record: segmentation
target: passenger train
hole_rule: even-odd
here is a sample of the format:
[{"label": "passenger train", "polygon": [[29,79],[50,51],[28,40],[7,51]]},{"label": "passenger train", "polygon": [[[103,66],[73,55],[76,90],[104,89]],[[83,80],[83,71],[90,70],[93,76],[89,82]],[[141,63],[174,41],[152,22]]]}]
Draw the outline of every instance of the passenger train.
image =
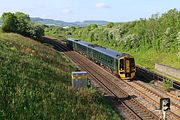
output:
[{"label": "passenger train", "polygon": [[130,55],[125,53],[117,52],[111,49],[107,48],[94,44],[90,43],[80,40],[73,38],[68,38],[66,42],[67,46],[68,47],[73,50],[80,52],[84,54],[89,58],[95,62],[101,65],[105,66],[110,69],[112,73],[124,80],[133,80],[133,79],[135,75],[136,70],[134,58]]}]

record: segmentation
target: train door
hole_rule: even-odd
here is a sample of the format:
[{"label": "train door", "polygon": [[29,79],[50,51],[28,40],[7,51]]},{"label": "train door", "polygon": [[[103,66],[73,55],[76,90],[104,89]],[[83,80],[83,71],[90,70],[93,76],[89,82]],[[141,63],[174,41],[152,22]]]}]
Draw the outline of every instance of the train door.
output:
[{"label": "train door", "polygon": [[74,41],[73,44],[73,50],[76,50],[76,47]]},{"label": "train door", "polygon": [[131,78],[131,69],[130,62],[130,58],[126,58],[124,59],[125,61],[125,77],[129,78],[130,76]]},{"label": "train door", "polygon": [[118,71],[121,78],[122,79],[130,79],[131,77],[131,66],[130,62],[131,62],[129,58],[123,57],[119,59],[119,67],[118,65],[119,70],[120,71]]}]

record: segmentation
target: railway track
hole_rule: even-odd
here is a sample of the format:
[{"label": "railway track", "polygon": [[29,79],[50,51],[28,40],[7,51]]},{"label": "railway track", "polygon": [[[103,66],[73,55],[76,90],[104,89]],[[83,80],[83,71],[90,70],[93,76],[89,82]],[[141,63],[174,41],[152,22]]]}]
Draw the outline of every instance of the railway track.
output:
[{"label": "railway track", "polygon": [[[155,87],[150,85],[146,85],[143,83],[139,81],[138,83],[138,81],[134,81],[132,85],[131,83],[132,88],[139,92],[139,93],[143,96],[148,96],[146,97],[145,98],[151,101],[153,102],[151,103],[154,103],[157,107],[160,106],[159,102],[161,98],[169,97],[171,100],[171,111],[169,112],[169,116],[172,120],[172,118],[180,119],[180,98],[173,94],[172,93],[161,90],[159,87]],[[148,74],[148,77],[153,77],[149,75],[151,74]],[[140,93],[142,90],[143,92],[144,93]],[[147,76],[145,76],[143,77],[147,78]],[[145,75],[147,74],[145,73],[144,73]],[[153,78],[155,78],[154,76]],[[137,89],[138,88],[140,89]]]},{"label": "railway track", "polygon": [[[140,104],[135,100],[133,99],[126,93],[120,88],[113,83],[108,79],[101,74],[93,68],[91,68],[91,70],[89,70],[89,66],[90,67],[93,67],[88,65],[89,64],[84,64],[85,63],[85,62],[81,60],[82,61],[77,60],[76,63],[77,61],[82,62],[80,63],[84,63],[80,65],[82,66],[84,70],[88,71],[89,73],[93,73],[94,78],[96,75],[96,81],[100,82],[106,89],[111,90],[111,92],[113,94],[117,97],[115,98],[121,98],[117,100],[122,104],[123,104],[123,107],[127,109],[125,110],[131,111],[131,113],[134,113],[130,116],[127,117],[130,119],[146,119],[151,118],[149,119],[154,119],[157,117],[152,117],[152,113],[149,113],[149,112],[145,107]],[[116,90],[117,88],[121,94],[116,95],[117,93],[112,92]],[[124,100],[129,100],[126,102],[124,102]],[[107,84],[109,84],[109,85],[107,88]],[[75,59],[72,60],[75,61]],[[110,89],[114,89],[112,90]],[[143,113],[142,111],[143,109]],[[113,86],[115,87],[112,87]]]},{"label": "railway track", "polygon": [[[127,113],[123,116],[126,116],[126,118],[135,119],[159,119],[155,114],[148,110],[141,104],[131,96],[130,96],[115,83],[111,79],[113,78],[109,78],[109,75],[105,75],[99,71],[95,71],[96,69],[93,64],[93,66],[89,66],[89,64],[85,62],[87,62],[87,58],[83,58],[83,57],[80,59],[76,57],[78,56],[76,52],[70,51],[72,52],[65,52],[67,56],[71,57],[76,63],[82,67],[82,69],[87,71],[90,73],[94,73],[89,76],[98,83],[106,92],[109,97],[110,95],[113,99],[113,103],[117,104],[116,105],[116,109],[117,107],[119,112],[120,109],[120,113]],[[136,90],[137,93],[141,96],[142,96],[149,101],[151,101],[156,107],[156,109],[159,105],[159,100],[158,102],[154,100],[150,97],[146,95],[138,90]],[[61,45],[57,42],[53,43],[57,48],[62,50],[63,51],[69,51],[63,46],[59,46]],[[176,120],[180,117],[171,112],[170,113],[168,118]],[[144,89],[144,90],[141,90],[142,91],[147,90],[145,91],[149,91],[153,96],[159,97],[154,93],[153,93],[149,90],[145,89],[146,87],[143,86],[138,83],[134,83]],[[136,89],[132,86],[131,84],[131,88]],[[91,60],[90,62],[92,62]],[[127,82],[126,84],[128,84]],[[107,86],[108,84],[108,88]],[[139,110],[140,108],[140,112]],[[117,92],[114,92],[115,91]],[[135,101],[137,102],[134,102]]]},{"label": "railway track", "polygon": [[149,70],[149,69],[144,68],[137,66],[136,65],[137,71],[137,72],[141,77],[141,75],[147,79],[151,78],[149,79],[153,80],[157,80],[163,82],[165,80],[167,80],[171,82],[173,87],[178,90],[180,90],[180,82],[173,80],[172,81],[169,77],[168,79],[167,77],[154,72]]},{"label": "railway track", "polygon": [[[159,84],[160,85],[164,84],[162,83],[163,79],[167,79],[163,77],[159,77],[158,75],[153,75],[155,74],[150,72],[152,71],[145,70],[147,71],[142,70],[138,70],[141,68],[137,67],[138,69],[137,68],[138,74],[138,76],[142,76],[142,74],[144,78],[147,79],[151,78],[151,80],[156,80]],[[155,88],[159,90],[157,91],[159,91],[167,96],[171,97],[172,98],[177,101],[180,101],[180,97],[172,93],[168,92],[167,92],[163,90],[158,87]],[[177,86],[179,86],[175,84],[177,83],[173,83],[174,87],[176,85]],[[177,104],[176,106],[180,109],[180,108]],[[160,81],[157,79],[161,78],[161,80]],[[159,94],[158,96],[160,96]]]},{"label": "railway track", "polygon": [[[119,113],[126,113],[126,119],[130,119],[141,120],[142,118],[135,113],[131,108],[120,99],[119,98],[110,88],[105,85],[105,83],[103,83],[103,82],[99,80],[99,77],[97,73],[95,74],[88,74],[90,75],[90,79],[91,78],[97,83],[98,83],[99,86],[104,90],[106,94],[112,98],[114,99],[111,99],[111,102],[113,102],[113,107],[114,105],[117,109],[117,111],[120,110]],[[91,71],[84,66],[81,65],[83,70],[90,72],[93,72]],[[77,64],[78,59],[73,59],[73,61]]]},{"label": "railway track", "polygon": [[[176,101],[176,103],[171,100],[171,111],[169,111],[168,118],[171,119],[175,120],[180,119],[180,101],[179,101],[180,99],[174,95],[169,93],[157,88],[149,89],[151,88],[146,87],[140,83],[136,81],[131,82],[123,81],[124,82],[130,86],[133,90],[137,92],[137,95],[138,93],[140,97],[141,96],[148,101],[149,101],[153,104],[154,108],[154,109],[158,110],[160,106],[160,99],[166,97],[168,97],[172,99],[173,97]],[[153,89],[158,89],[160,92],[160,93],[153,91]],[[160,94],[161,92],[164,93],[165,94],[164,96]]]},{"label": "railway track", "polygon": [[[163,97],[155,93],[151,90],[150,90],[146,87],[145,87],[137,82],[136,81],[132,82],[122,81],[128,84],[132,89],[136,91],[137,95],[138,93],[140,97],[141,96],[148,101],[150,101],[155,107],[156,110],[159,109],[160,103],[159,104],[160,98],[161,98]],[[169,110],[168,119],[172,120],[176,120],[180,118],[179,114],[180,112],[178,106],[179,108],[179,106],[172,103],[171,102],[172,106],[171,104],[171,109],[174,109],[170,111]]]},{"label": "railway track", "polygon": [[[159,99],[164,97],[160,94],[159,94],[156,92],[144,86],[140,83],[136,81],[133,82],[138,85],[138,86],[142,88],[146,91],[147,91],[152,95],[158,97]],[[178,107],[176,108],[180,110],[180,104],[177,104],[173,102],[171,102],[171,105],[176,106],[174,107]],[[167,95],[166,92],[162,91],[164,90],[157,89],[159,90]],[[174,97],[174,99],[179,100],[180,100],[179,98]],[[169,97],[172,97],[172,95],[169,95]]]},{"label": "railway track", "polygon": [[100,84],[109,95],[114,96],[118,101],[118,106],[115,107],[124,112],[127,113],[125,116],[127,119],[143,120],[141,119],[148,120],[157,120],[160,118],[150,111],[136,100],[132,97],[130,96],[111,80],[113,78],[106,77],[108,76],[103,73],[99,72],[99,70],[97,70],[97,66],[96,64],[91,61],[88,61],[89,62],[91,62],[91,64],[95,64],[96,66],[90,66],[90,65],[88,62],[87,64],[87,58],[81,56],[81,58],[76,52],[72,51],[68,52],[67,48],[66,48],[62,46],[57,42],[53,44],[59,49],[66,51],[65,54],[70,57],[76,64],[80,65],[82,69],[87,71],[93,79]]},{"label": "railway track", "polygon": [[[179,96],[169,92],[167,92],[159,88],[157,88],[158,90],[171,97],[179,101],[180,101],[180,94]],[[164,83],[160,81],[156,81],[156,84],[157,82],[159,86],[162,86],[163,84]]]}]

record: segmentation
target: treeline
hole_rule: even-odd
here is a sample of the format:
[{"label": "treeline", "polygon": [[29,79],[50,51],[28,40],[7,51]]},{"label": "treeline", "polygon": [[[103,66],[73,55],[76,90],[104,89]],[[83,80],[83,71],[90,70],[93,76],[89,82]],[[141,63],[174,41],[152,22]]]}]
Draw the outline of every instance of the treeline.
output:
[{"label": "treeline", "polygon": [[166,13],[161,15],[157,14],[152,15],[152,17],[148,19],[139,19],[141,20],[126,23],[112,24],[108,24],[105,26],[97,26],[99,27],[93,29],[89,29],[89,27],[77,29],[75,31],[71,31],[71,32],[73,36],[78,38],[87,39],[91,41],[102,41],[109,44],[114,47],[119,47],[123,49],[133,49],[137,51],[137,50],[142,49],[147,49],[147,50],[151,48],[155,49],[157,51],[178,51],[178,43],[180,36],[180,12],[175,9],[171,9],[173,10],[170,10]]},{"label": "treeline", "polygon": [[[161,15],[157,14],[153,14],[149,19],[142,19],[130,22],[124,23],[109,23],[105,26],[99,26],[95,24],[91,25],[87,27],[79,28],[75,27],[71,27],[68,29],[62,29],[62,27],[60,32],[57,31],[53,33],[56,34],[63,35],[69,37],[74,37],[85,40],[93,42],[99,42],[107,45],[111,47],[112,48],[117,48],[120,50],[127,50],[125,51],[132,50],[136,51],[143,50],[148,50],[151,48],[157,51],[172,52],[178,52],[178,48],[180,47],[180,12],[176,9],[172,9],[168,11],[168,12]],[[52,29],[53,28],[46,30],[49,34]]]},{"label": "treeline", "polygon": [[[44,28],[45,33],[47,36],[51,36],[59,39],[64,39],[66,37],[65,33],[67,30],[62,27],[56,26],[45,26],[45,30]],[[74,27],[73,27],[71,28],[76,28]]]},{"label": "treeline", "polygon": [[6,32],[12,32],[20,34],[24,36],[30,37],[34,39],[41,39],[41,38],[44,34],[44,29],[42,25],[35,23],[32,22],[29,16],[29,15],[26,14],[21,12],[12,13],[10,12],[6,12],[5,14],[4,12],[1,18],[3,22],[2,26],[2,30]]}]

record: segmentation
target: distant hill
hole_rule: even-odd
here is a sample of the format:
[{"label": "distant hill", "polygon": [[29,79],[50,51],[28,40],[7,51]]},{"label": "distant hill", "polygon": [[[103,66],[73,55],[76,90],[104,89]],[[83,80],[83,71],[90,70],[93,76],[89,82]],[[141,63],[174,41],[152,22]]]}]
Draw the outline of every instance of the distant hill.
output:
[{"label": "distant hill", "polygon": [[36,22],[48,25],[61,25],[63,26],[72,25],[70,24],[60,20],[46,19],[44,19],[37,17],[33,18],[30,19],[34,22]]},{"label": "distant hill", "polygon": [[[33,22],[35,22],[47,25],[55,25],[64,27],[67,26],[81,26],[79,27],[87,26],[91,24],[106,25],[107,23],[107,21],[99,20],[87,20],[82,22],[76,21],[78,22],[65,22],[60,20],[46,19],[41,18],[37,17],[33,17],[35,18],[31,18]],[[0,18],[0,26],[2,24],[2,20]]]},{"label": "distant hill", "polygon": [[86,26],[91,24],[106,25],[107,21],[102,21],[104,20],[100,21],[102,20],[87,20],[82,22],[76,21],[78,22],[66,22],[59,20],[48,19],[44,19],[37,17],[33,18],[31,18],[33,22],[36,22],[48,25],[53,25],[64,26],[62,27],[67,26]]},{"label": "distant hill", "polygon": [[86,26],[92,24],[105,25],[107,24],[107,21],[99,20],[85,20],[87,21],[79,22],[74,22],[73,24],[76,26]]}]

